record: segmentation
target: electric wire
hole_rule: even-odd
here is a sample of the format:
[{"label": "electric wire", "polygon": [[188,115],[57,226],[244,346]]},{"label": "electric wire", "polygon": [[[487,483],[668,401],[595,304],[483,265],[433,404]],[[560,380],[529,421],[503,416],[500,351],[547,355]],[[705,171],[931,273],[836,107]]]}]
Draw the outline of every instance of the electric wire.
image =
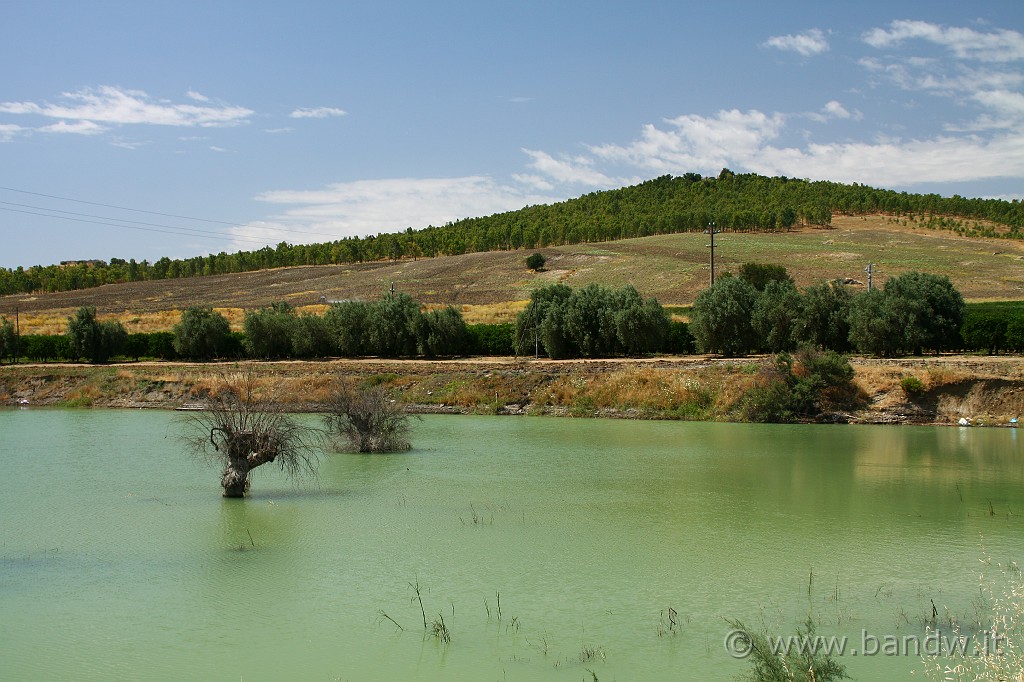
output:
[{"label": "electric wire", "polygon": [[[238,223],[198,217],[141,209],[79,199],[3,186],[0,186],[0,190],[69,202],[114,209],[172,218],[243,228],[248,226]],[[324,237],[331,239],[337,239],[336,235],[312,231],[275,227],[275,231]],[[236,238],[237,237],[220,232],[224,237]],[[104,216],[102,219],[109,220],[122,220],[118,218],[108,218]],[[58,209],[41,209],[56,211]]]}]

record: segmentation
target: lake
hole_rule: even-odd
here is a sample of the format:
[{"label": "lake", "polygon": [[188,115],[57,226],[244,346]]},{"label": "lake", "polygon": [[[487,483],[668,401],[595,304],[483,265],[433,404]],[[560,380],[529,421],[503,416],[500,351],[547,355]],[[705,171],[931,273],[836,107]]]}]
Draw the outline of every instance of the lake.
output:
[{"label": "lake", "polygon": [[[276,471],[257,470],[247,500],[221,499],[218,469],[190,456],[179,438],[186,428],[178,414],[157,411],[31,409],[0,410],[0,670],[2,679],[417,680],[653,680],[728,679],[748,670],[722,647],[732,618],[788,635],[812,612],[822,634],[851,636],[922,635],[934,601],[940,616],[967,620],[976,609],[978,559],[1019,560],[1024,556],[1024,454],[1017,430],[920,427],[765,425],[505,417],[430,416],[413,423],[413,451],[395,455],[325,454],[316,479],[292,483]],[[841,659],[856,680],[899,680],[922,666],[917,656],[846,656]],[[424,613],[429,627],[442,618],[451,638],[447,644],[424,630]]]}]

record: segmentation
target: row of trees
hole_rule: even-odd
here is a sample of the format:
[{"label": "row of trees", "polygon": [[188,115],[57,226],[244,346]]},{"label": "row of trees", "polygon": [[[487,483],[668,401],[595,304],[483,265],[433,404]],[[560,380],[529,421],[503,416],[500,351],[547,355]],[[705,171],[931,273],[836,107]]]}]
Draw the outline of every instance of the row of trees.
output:
[{"label": "row of trees", "polygon": [[963,222],[946,222],[947,217],[988,221],[1008,228],[1004,235],[1019,238],[1024,227],[1024,206],[1017,202],[897,192],[860,185],[733,173],[724,168],[717,178],[688,173],[680,177],[666,175],[631,187],[587,194],[579,198],[550,205],[529,206],[519,210],[436,226],[307,245],[282,244],[253,251],[213,254],[185,259],[162,258],[153,262],[112,258],[108,263],[0,268],[0,294],[80,289],[118,282],[170,279],[252,271],[276,267],[348,263],[459,254],[492,250],[522,249],[701,230],[713,221],[719,228],[738,231],[789,229],[798,224],[828,224],[835,213],[855,214],[882,213],[894,216],[911,216],[939,228],[954,229]]},{"label": "row of trees", "polygon": [[20,356],[39,361],[84,359],[102,363],[114,357],[203,360],[226,358],[264,359],[377,356],[390,357],[477,355],[544,354],[550,358],[632,356],[656,353],[684,354],[696,351],[735,356],[756,352],[792,352],[800,346],[884,356],[955,350],[1024,351],[1024,316],[1016,306],[995,306],[966,312],[962,297],[947,278],[914,271],[889,280],[882,289],[856,294],[839,282],[825,282],[799,291],[783,266],[746,263],[735,277],[727,274],[697,296],[689,324],[670,321],[665,309],[653,298],[645,299],[630,285],[617,290],[594,284],[575,290],[560,284],[537,289],[514,324],[466,325],[457,309],[424,310],[407,295],[388,296],[374,303],[346,302],[332,305],[324,315],[301,314],[284,302],[246,313],[242,332],[232,332],[226,319],[210,307],[189,307],[171,333],[128,334],[119,322],[99,322],[94,308],[83,308],[70,318],[65,336],[25,335],[16,340],[12,324],[0,316],[0,359],[12,357],[17,346]]},{"label": "row of trees", "polygon": [[799,291],[783,267],[746,264],[737,276],[725,276],[697,296],[691,316],[690,330],[699,350],[733,356],[756,352],[785,352],[804,345],[841,352],[853,350],[866,354],[888,356],[959,349],[964,345],[960,332],[965,316],[965,302],[947,277],[910,271],[887,281],[884,288],[854,295],[839,282],[825,282]]},{"label": "row of trees", "polygon": [[565,285],[557,284],[535,290],[526,309],[518,315],[515,327],[515,346],[518,354],[527,355],[543,350],[550,357],[555,359],[580,356],[601,357],[620,355],[640,355],[663,350],[670,329],[669,316],[655,298],[643,299],[631,284],[616,290],[593,284],[574,290]]}]

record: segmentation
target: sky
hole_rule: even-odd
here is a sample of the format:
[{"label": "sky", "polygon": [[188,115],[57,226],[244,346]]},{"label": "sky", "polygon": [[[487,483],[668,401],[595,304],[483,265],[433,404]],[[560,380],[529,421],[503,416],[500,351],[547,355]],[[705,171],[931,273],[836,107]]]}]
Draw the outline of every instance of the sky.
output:
[{"label": "sky", "polygon": [[185,257],[417,228],[561,200],[670,174],[716,175],[722,169],[972,197],[1024,198],[1024,3],[1009,0],[964,2],[729,2],[564,0],[260,2],[4,0],[0,79],[0,267],[43,265],[74,259]]}]

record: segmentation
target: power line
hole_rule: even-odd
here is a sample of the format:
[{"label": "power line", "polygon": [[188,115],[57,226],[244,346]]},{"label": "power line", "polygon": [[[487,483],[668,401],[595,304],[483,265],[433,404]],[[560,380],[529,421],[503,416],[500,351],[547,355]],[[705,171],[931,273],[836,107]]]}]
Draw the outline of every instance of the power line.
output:
[{"label": "power line", "polygon": [[[118,218],[110,218],[106,216],[80,213],[12,202],[0,201],[0,204],[39,211],[45,211],[49,213],[30,213],[29,214],[70,220],[74,218],[56,215],[48,215],[53,212],[81,218],[90,218],[105,221],[114,221],[118,223],[122,223],[183,231],[181,234],[192,233],[204,234],[224,238],[241,239],[251,241],[263,241],[250,238],[242,237],[215,231],[145,222]],[[128,227],[130,226],[110,223],[101,223],[113,226]],[[4,209],[0,206],[4,210],[14,210],[12,209]]]},{"label": "power line", "polygon": [[212,239],[222,240],[226,238],[248,241],[266,245],[266,240],[227,235],[216,236],[173,231],[169,230],[104,222],[97,220],[62,216],[4,207],[0,206],[0,211],[6,211],[16,213],[32,215],[91,224],[160,233],[204,239]]},{"label": "power line", "polygon": [[156,215],[210,223],[215,223],[235,227],[242,226],[231,222],[158,212],[88,201],[48,194],[0,186],[0,190],[8,191],[54,199],[96,206]]},{"label": "power line", "polygon": [[[231,227],[247,227],[246,225],[226,221],[174,214],[90,201],[19,189],[4,186],[0,186],[0,190],[64,201],[88,205],[160,216],[223,225]],[[337,235],[287,228],[273,228],[277,231],[325,237],[334,239]],[[102,219],[117,220],[121,219],[103,217]],[[41,209],[45,210],[57,210],[55,209]]]}]

